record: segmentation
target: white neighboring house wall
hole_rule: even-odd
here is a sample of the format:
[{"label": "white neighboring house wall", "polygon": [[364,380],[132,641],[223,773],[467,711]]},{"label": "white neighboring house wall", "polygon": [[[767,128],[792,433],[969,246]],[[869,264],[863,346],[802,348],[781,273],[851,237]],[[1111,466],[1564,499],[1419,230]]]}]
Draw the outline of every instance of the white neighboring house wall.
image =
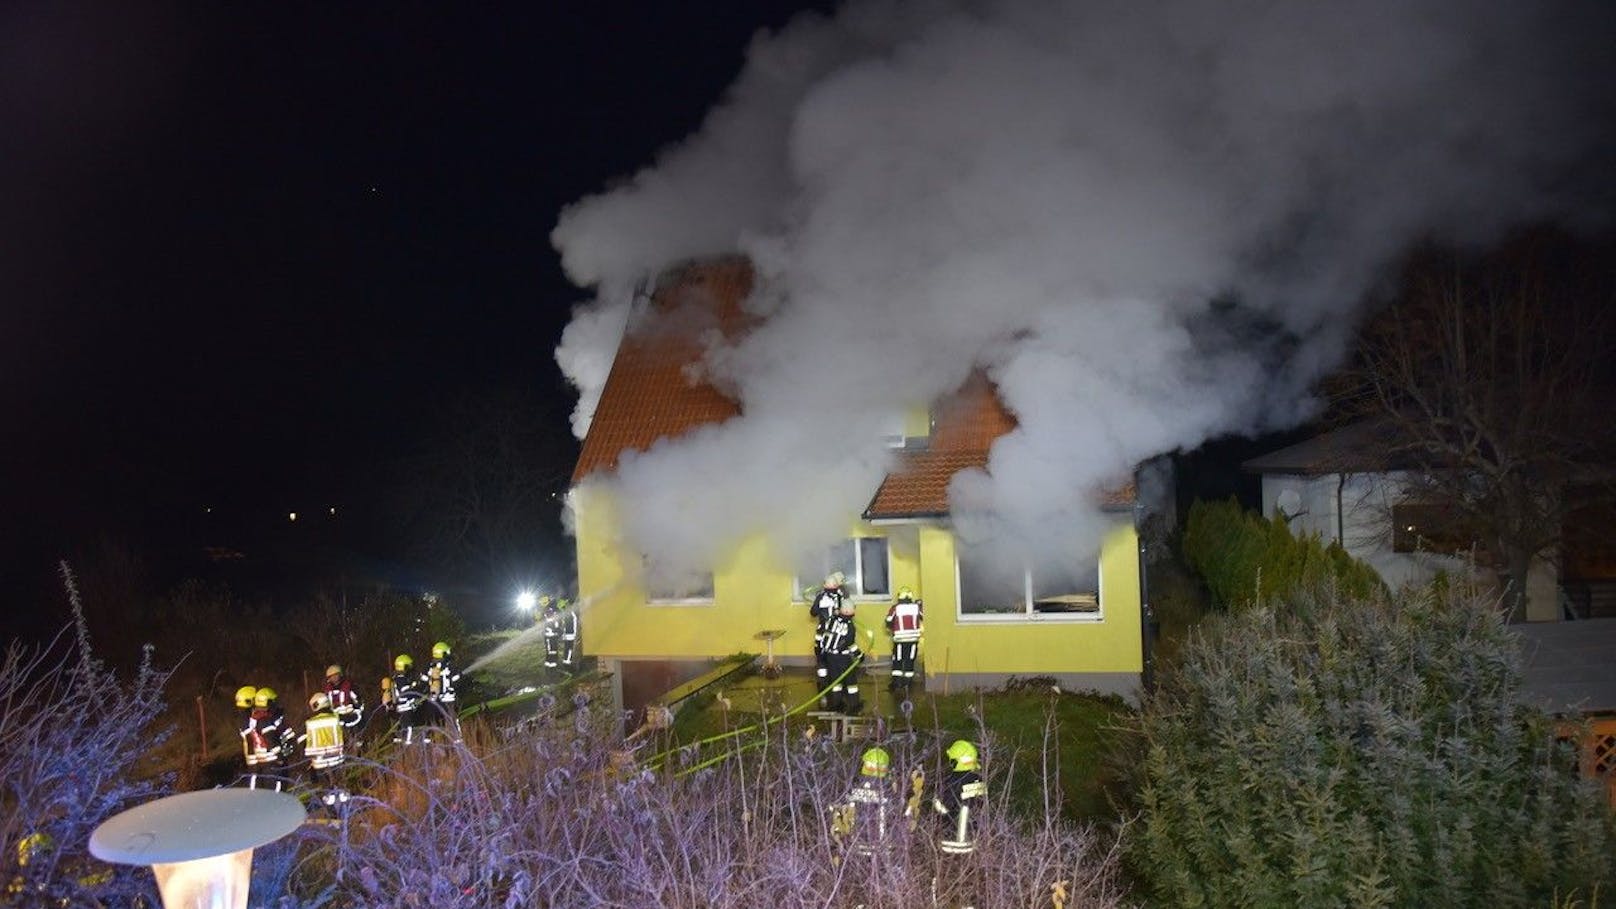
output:
[{"label": "white neighboring house wall", "polygon": [[[1425,552],[1400,553],[1393,550],[1393,505],[1403,501],[1410,484],[1407,471],[1367,473],[1301,474],[1269,473],[1262,474],[1262,506],[1265,517],[1284,512],[1293,533],[1317,535],[1327,542],[1339,542],[1348,553],[1370,565],[1392,588],[1428,582],[1442,572],[1452,576],[1493,580],[1494,574],[1461,557]],[[1560,617],[1557,566],[1547,560],[1539,560],[1528,577],[1527,621],[1557,621]]]}]

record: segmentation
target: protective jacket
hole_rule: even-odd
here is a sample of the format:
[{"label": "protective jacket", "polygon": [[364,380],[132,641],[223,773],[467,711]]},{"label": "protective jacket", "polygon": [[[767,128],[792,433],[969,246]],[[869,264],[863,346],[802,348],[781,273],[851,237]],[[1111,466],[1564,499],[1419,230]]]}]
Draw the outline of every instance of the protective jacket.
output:
[{"label": "protective jacket", "polygon": [[944,853],[965,854],[973,852],[975,847],[973,825],[973,817],[980,812],[985,802],[986,790],[982,777],[974,770],[953,770],[945,780],[933,804],[934,810],[944,818],[946,825],[939,842],[939,847]]},{"label": "protective jacket", "polygon": [[362,699],[345,675],[340,675],[335,678],[326,678],[323,689],[330,701],[332,709],[343,726],[350,729],[362,722],[364,706]]},{"label": "protective jacket", "polygon": [[848,794],[840,809],[843,813],[841,820],[849,848],[852,852],[863,855],[873,855],[883,847],[887,838],[889,816],[893,816],[896,801],[889,782],[885,778],[861,777]]},{"label": "protective jacket", "polygon": [[343,726],[337,714],[329,709],[322,709],[305,719],[305,731],[299,738],[305,754],[314,769],[326,769],[340,765],[344,759],[344,741]]},{"label": "protective jacket", "polygon": [[857,644],[857,630],[853,617],[834,615],[823,627],[820,637],[822,650],[828,654],[859,655],[861,652]]},{"label": "protective jacket", "polygon": [[461,677],[459,672],[454,669],[451,658],[447,656],[442,658],[432,660],[422,678],[426,688],[427,695],[431,700],[442,703],[453,703],[456,699],[455,684]]},{"label": "protective jacket", "polygon": [[918,641],[921,635],[923,620],[922,603],[917,600],[899,600],[890,607],[885,620],[886,628],[890,631],[894,642],[905,642]]},{"label": "protective jacket", "polygon": [[413,715],[413,711],[421,705],[425,698],[424,680],[419,676],[407,672],[395,672],[392,677],[392,686],[393,710],[402,717],[406,715]]}]

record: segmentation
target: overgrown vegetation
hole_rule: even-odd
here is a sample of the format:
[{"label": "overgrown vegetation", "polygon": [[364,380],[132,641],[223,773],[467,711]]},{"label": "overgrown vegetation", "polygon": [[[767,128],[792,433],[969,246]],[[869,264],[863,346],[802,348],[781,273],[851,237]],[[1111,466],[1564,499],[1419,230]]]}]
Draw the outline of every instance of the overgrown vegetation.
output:
[{"label": "overgrown vegetation", "polygon": [[1256,601],[1291,597],[1304,590],[1333,587],[1350,597],[1369,597],[1384,590],[1384,584],[1372,568],[1348,554],[1338,543],[1325,543],[1316,535],[1295,536],[1282,518],[1264,519],[1245,510],[1232,499],[1220,502],[1197,501],[1190,507],[1183,538],[1183,551],[1188,564],[1203,578],[1216,606],[1227,609]]},{"label": "overgrown vegetation", "polygon": [[1549,717],[1521,705],[1519,644],[1506,629],[1497,602],[1473,592],[1428,590],[1359,599],[1339,591],[1282,598],[1206,622],[1169,671],[1138,724],[1138,819],[1128,838],[1131,865],[1162,906],[1331,907],[1529,906],[1610,889],[1615,841],[1602,789],[1577,778],[1571,746],[1559,742]]},{"label": "overgrown vegetation", "polygon": [[89,835],[101,821],[127,807],[166,792],[170,779],[137,773],[139,759],[165,736],[156,726],[166,676],[152,667],[148,648],[130,683],[121,680],[93,655],[82,605],[72,577],[64,564],[62,570],[74,622],[49,645],[32,649],[13,641],[0,661],[0,889],[5,906],[66,906],[133,905],[142,897],[155,906],[155,890],[149,873],[103,865],[88,856]]}]

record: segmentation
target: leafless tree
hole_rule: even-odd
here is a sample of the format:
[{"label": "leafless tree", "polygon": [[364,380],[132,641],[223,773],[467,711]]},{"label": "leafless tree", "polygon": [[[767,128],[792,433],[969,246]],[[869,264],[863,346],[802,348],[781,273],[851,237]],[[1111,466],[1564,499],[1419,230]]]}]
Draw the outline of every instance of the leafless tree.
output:
[{"label": "leafless tree", "polygon": [[1568,513],[1609,500],[1616,426],[1611,416],[1615,355],[1611,352],[1613,291],[1607,257],[1554,233],[1539,230],[1477,257],[1429,248],[1411,257],[1396,295],[1361,328],[1355,360],[1329,388],[1338,414],[1349,419],[1374,419],[1385,425],[1386,461],[1410,469],[1410,499],[1439,508],[1476,547],[1478,556],[1501,574],[1513,616],[1524,617],[1527,574],[1534,561],[1557,552]]},{"label": "leafless tree", "polygon": [[531,557],[536,549],[556,547],[561,533],[560,511],[575,453],[574,442],[564,426],[547,426],[541,408],[530,394],[509,390],[481,396],[462,396],[444,407],[423,442],[423,453],[408,464],[407,516],[426,552],[440,563],[486,574]]}]

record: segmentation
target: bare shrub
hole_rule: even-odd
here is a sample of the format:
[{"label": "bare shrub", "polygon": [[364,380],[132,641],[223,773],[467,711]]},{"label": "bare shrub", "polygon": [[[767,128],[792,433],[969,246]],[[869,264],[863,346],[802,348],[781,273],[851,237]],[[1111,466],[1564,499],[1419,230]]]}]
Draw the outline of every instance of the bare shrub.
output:
[{"label": "bare shrub", "polygon": [[150,873],[100,863],[87,854],[89,835],[101,821],[127,807],[163,793],[168,781],[144,777],[138,770],[140,759],[167,735],[153,725],[162,708],[161,695],[167,675],[152,668],[149,648],[132,681],[124,683],[92,654],[83,608],[71,573],[65,563],[61,567],[74,622],[45,647],[31,648],[12,642],[0,662],[0,886],[9,886],[6,905],[132,905],[143,899],[155,905]]},{"label": "bare shrub", "polygon": [[[993,801],[981,820],[975,855],[939,854],[930,810],[924,802],[914,830],[901,815],[893,819],[887,848],[875,857],[836,854],[829,822],[830,808],[844,798],[857,770],[856,755],[868,742],[837,745],[784,725],[714,745],[715,750],[678,749],[654,771],[643,749],[638,762],[625,762],[605,718],[584,703],[571,715],[531,724],[505,741],[467,735],[467,744],[410,750],[377,776],[375,787],[354,803],[348,826],[331,829],[309,871],[334,874],[330,896],[338,905],[464,907],[517,906],[800,907],[1051,906],[1092,909],[1122,905],[1114,857],[1094,831],[1052,817],[1031,821],[1014,817],[1007,806],[1012,788],[1042,786],[1042,765],[1024,767],[985,748]],[[904,734],[882,742],[892,754],[895,800],[911,768],[922,768],[933,781],[943,778],[939,744],[933,736]]]}]

